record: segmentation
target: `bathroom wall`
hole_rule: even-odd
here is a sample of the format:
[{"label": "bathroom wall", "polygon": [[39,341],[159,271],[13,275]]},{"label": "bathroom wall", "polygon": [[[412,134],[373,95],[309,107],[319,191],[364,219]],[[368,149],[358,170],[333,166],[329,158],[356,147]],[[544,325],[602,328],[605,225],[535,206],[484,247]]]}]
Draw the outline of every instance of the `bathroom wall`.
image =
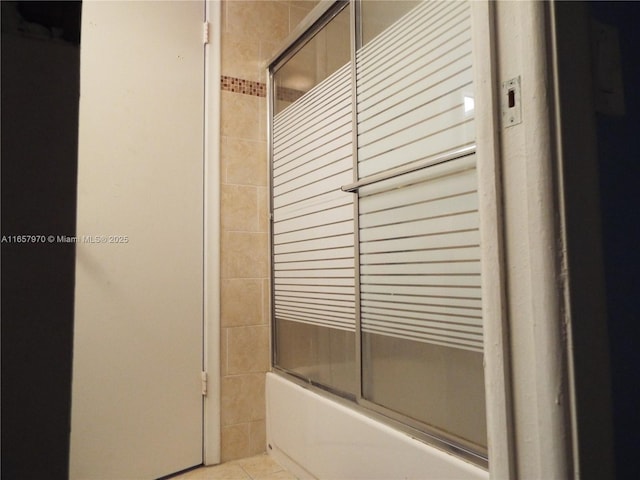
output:
[{"label": "bathroom wall", "polygon": [[267,159],[266,63],[282,45],[285,38],[315,5],[317,1],[248,1],[224,0],[222,4],[221,127],[221,406],[221,462],[264,452],[266,443],[265,424],[265,374],[269,369],[269,269]]}]

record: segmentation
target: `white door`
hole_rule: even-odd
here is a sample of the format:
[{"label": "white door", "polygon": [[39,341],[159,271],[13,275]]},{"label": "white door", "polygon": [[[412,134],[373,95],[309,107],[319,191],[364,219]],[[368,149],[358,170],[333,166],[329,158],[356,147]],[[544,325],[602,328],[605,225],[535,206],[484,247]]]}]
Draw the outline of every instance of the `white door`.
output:
[{"label": "white door", "polygon": [[72,479],[152,479],[202,463],[203,422],[201,384],[203,353],[203,108],[204,48],[202,40],[204,1],[170,2],[121,2],[91,1],[83,3],[81,65],[74,358],[70,473]]}]

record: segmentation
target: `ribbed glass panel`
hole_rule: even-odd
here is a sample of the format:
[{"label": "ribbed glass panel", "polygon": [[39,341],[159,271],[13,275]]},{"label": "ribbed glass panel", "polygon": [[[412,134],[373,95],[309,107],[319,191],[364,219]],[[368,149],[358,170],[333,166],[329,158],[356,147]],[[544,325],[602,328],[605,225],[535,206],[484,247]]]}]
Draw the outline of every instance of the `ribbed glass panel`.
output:
[{"label": "ribbed glass panel", "polygon": [[351,74],[349,65],[345,65],[275,117],[273,124],[273,216],[274,276],[274,308],[276,320],[296,322],[351,331],[355,330],[354,216],[353,195],[340,190],[340,186],[353,181]]},{"label": "ribbed glass panel", "polygon": [[482,325],[480,275],[479,227],[475,154],[360,188],[360,242],[361,322],[363,332],[373,333],[475,351],[482,351]]},{"label": "ribbed glass panel", "polygon": [[468,2],[423,2],[357,52],[358,175],[361,179],[377,173],[455,150],[474,143],[470,8]]},{"label": "ribbed glass panel", "polygon": [[[482,351],[479,232],[475,154],[366,186],[359,189],[361,322],[363,332],[476,351]],[[471,26],[469,2],[423,2],[359,50],[357,61],[358,177],[362,179],[474,144]]]}]

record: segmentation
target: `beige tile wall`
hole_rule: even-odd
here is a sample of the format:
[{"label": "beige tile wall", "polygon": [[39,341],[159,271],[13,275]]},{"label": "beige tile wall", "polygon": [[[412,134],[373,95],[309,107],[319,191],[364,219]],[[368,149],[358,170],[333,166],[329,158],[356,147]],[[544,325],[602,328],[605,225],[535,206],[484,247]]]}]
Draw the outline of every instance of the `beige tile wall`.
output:
[{"label": "beige tile wall", "polygon": [[[266,118],[266,98],[258,95],[256,87],[244,94],[223,86],[221,104],[221,384],[222,462],[262,453],[266,449],[264,384],[269,365],[269,271]],[[254,1],[224,0],[222,4],[222,76],[264,84],[266,63],[275,52],[289,33],[315,5],[318,1]]]}]

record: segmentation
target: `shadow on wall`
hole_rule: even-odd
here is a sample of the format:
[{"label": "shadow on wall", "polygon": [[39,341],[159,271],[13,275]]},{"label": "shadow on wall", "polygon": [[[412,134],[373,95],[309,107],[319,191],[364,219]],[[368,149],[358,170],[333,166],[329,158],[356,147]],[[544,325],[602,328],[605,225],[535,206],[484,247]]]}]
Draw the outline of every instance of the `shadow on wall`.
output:
[{"label": "shadow on wall", "polygon": [[640,209],[638,200],[640,180],[640,152],[637,139],[640,129],[640,60],[636,49],[640,42],[640,31],[637,27],[640,17],[640,2],[590,2],[592,16],[596,21],[616,27],[619,37],[624,90],[625,113],[618,116],[597,114],[598,147],[606,289],[612,372],[615,442],[617,478],[640,478],[640,466],[637,460],[637,450],[640,443],[640,378],[637,372],[640,361],[640,323],[638,267],[640,263]]},{"label": "shadow on wall", "polygon": [[[75,253],[74,244],[46,242],[48,235],[75,235],[79,70],[80,2],[8,2],[2,1],[2,104],[1,108],[2,212],[2,479],[67,479],[68,473],[72,359]],[[21,235],[44,235],[45,243],[25,241]]]}]

